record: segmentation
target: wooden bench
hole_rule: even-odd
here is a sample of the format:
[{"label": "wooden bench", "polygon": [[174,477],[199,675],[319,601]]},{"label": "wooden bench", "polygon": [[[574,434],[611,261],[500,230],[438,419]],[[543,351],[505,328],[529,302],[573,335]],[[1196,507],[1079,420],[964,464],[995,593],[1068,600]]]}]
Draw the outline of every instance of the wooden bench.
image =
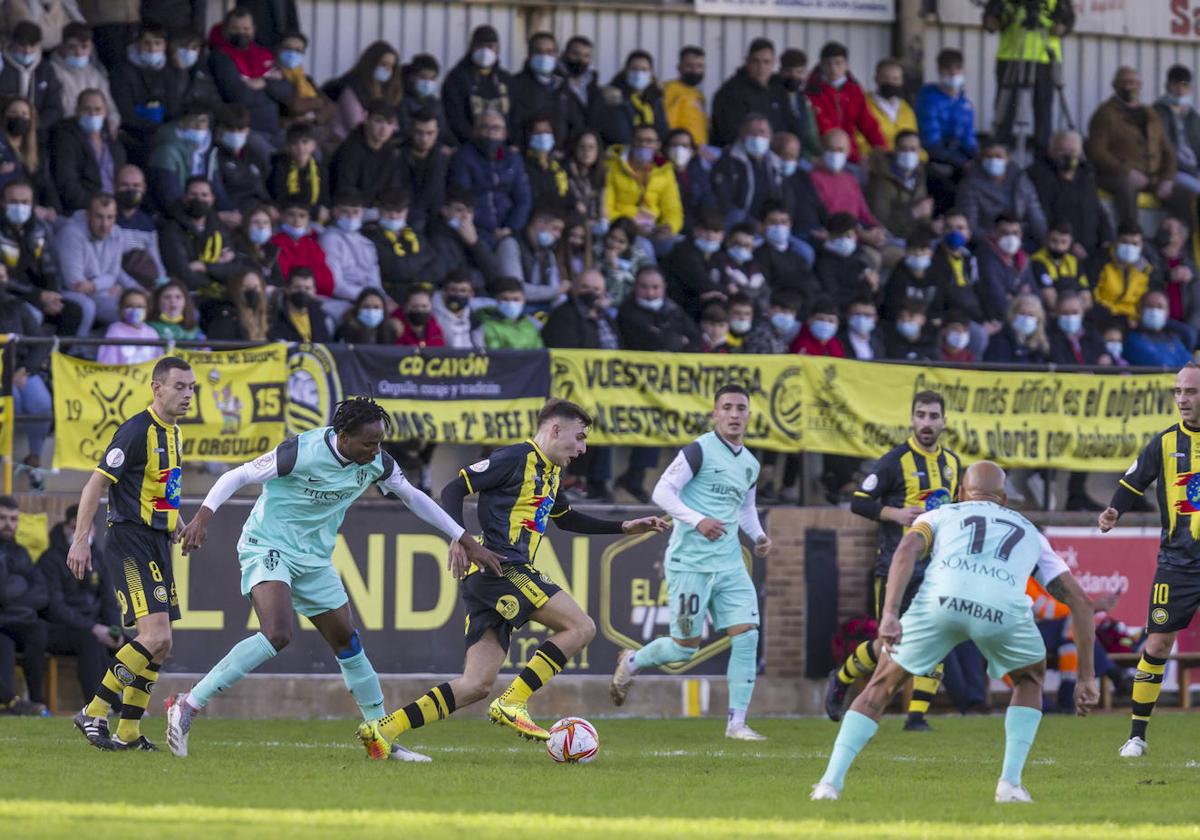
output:
[{"label": "wooden bench", "polygon": [[[1195,652],[1173,653],[1167,660],[1176,663],[1178,670],[1178,679],[1181,708],[1188,710],[1192,708],[1189,673],[1192,668],[1200,667],[1200,653]],[[1136,666],[1141,657],[1141,653],[1113,653],[1108,656],[1113,662],[1123,667],[1129,667]],[[1100,678],[1101,708],[1105,710],[1112,710],[1112,694],[1108,679]]]}]

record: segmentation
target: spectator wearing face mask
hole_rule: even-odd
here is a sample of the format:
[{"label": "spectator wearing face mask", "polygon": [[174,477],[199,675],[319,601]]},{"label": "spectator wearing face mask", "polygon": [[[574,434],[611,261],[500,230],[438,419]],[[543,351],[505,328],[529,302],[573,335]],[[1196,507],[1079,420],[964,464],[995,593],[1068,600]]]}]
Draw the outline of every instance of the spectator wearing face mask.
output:
[{"label": "spectator wearing face mask", "polygon": [[343,315],[335,333],[335,341],[354,344],[389,345],[395,344],[398,337],[398,321],[386,317],[386,302],[382,293],[374,289],[364,289],[351,307]]},{"label": "spectator wearing face mask", "polygon": [[1170,321],[1186,326],[1194,336],[1200,336],[1200,284],[1196,266],[1189,248],[1188,232],[1183,222],[1173,217],[1167,217],[1161,223],[1155,237],[1153,251],[1148,255],[1159,277],[1165,280],[1164,290],[1168,296]]},{"label": "spectator wearing face mask", "polygon": [[402,151],[397,138],[398,121],[395,108],[385,100],[377,99],[367,104],[367,118],[338,147],[329,165],[330,186],[334,195],[349,190],[359,194],[367,207],[373,206],[378,197],[390,190],[403,186],[405,173],[402,161]]},{"label": "spectator wearing face mask", "polygon": [[117,171],[115,187],[115,197],[118,209],[117,225],[126,231],[136,231],[152,235],[154,242],[154,250],[157,251],[157,225],[146,204],[147,186],[145,175],[139,167],[132,164],[128,164]]},{"label": "spectator wearing face mask", "polygon": [[441,273],[447,276],[454,271],[469,270],[465,265],[452,266],[445,272],[437,271],[437,253],[427,238],[409,224],[410,198],[403,190],[395,189],[383,195],[378,207],[378,219],[364,228],[363,232],[374,246],[379,273],[385,291],[394,299],[400,299],[407,287],[429,276],[436,276]]},{"label": "spectator wearing face mask", "polygon": [[683,229],[683,209],[672,163],[659,154],[659,139],[653,127],[639,126],[633,133],[633,144],[628,148],[618,145],[611,147],[608,154],[605,193],[605,217],[611,220],[622,217],[633,218],[641,236],[661,242],[672,240]]},{"label": "spectator wearing face mask", "polygon": [[848,49],[838,42],[829,42],[822,47],[819,64],[810,77],[806,91],[816,113],[819,133],[822,137],[836,128],[846,132],[848,160],[852,164],[858,164],[861,159],[860,147],[848,140],[860,133],[870,148],[887,148],[887,142],[868,106],[863,89],[849,71]]},{"label": "spectator wearing face mask", "polygon": [[457,349],[471,349],[477,347],[472,338],[472,331],[475,326],[474,312],[487,304],[476,299],[469,272],[461,269],[447,275],[442,282],[440,289],[434,292],[432,299],[432,312],[443,332],[447,347]]},{"label": "spectator wearing face mask", "polygon": [[913,131],[905,129],[894,135],[894,151],[875,150],[869,157],[870,172],[865,194],[868,206],[884,227],[901,240],[905,240],[915,231],[930,224],[933,211],[933,201],[927,192],[925,168],[921,162],[921,150],[919,136]]},{"label": "spectator wearing face mask", "polygon": [[1070,223],[1060,220],[1051,225],[1043,247],[1030,257],[1030,270],[1037,288],[1046,306],[1053,307],[1062,294],[1077,294],[1082,297],[1084,308],[1088,309],[1092,306],[1091,284],[1081,262],[1073,251],[1073,238]]},{"label": "spectator wearing face mask", "polygon": [[275,142],[280,130],[281,107],[292,101],[296,91],[276,66],[272,50],[255,42],[256,31],[253,16],[244,8],[236,7],[227,13],[223,22],[214,25],[209,33],[209,68],[223,101],[245,105],[250,113],[252,129]]},{"label": "spectator wearing face mask", "polygon": [[201,29],[171,29],[167,52],[168,114],[173,116],[183,112],[190,106],[198,103],[212,107],[221,102],[221,97],[206,60],[201,60],[205,48]]},{"label": "spectator wearing face mask", "polygon": [[[8,294],[31,307],[30,318],[37,312],[42,323],[55,335],[68,336],[88,333],[94,313],[94,305],[89,297],[78,294],[63,284],[51,226],[34,213],[34,189],[25,179],[13,179],[3,186],[3,210],[0,216],[0,248],[3,252]],[[6,330],[19,333],[23,330]]]},{"label": "spectator wearing face mask", "polygon": [[[899,60],[889,57],[878,62],[875,69],[875,91],[866,96],[867,108],[874,118],[886,142],[883,151],[894,150],[897,135],[904,131],[916,133],[918,128],[915,112],[904,97],[905,86],[903,66]],[[858,133],[856,137],[862,159],[869,158],[874,150],[862,134]]]},{"label": "spectator wearing face mask", "polygon": [[831,216],[828,225],[829,236],[823,244],[814,264],[814,272],[819,282],[823,293],[832,299],[838,312],[843,310],[850,301],[861,298],[875,299],[880,286],[880,277],[859,247],[857,222],[849,213],[838,213]]},{"label": "spectator wearing face mask", "polygon": [[63,28],[63,42],[50,54],[49,63],[61,85],[60,106],[64,115],[74,113],[81,94],[87,90],[94,90],[99,92],[105,103],[106,133],[113,138],[120,125],[120,113],[112,96],[107,73],[101,64],[94,59],[92,29],[84,22],[72,22]]},{"label": "spectator wearing face mask", "polygon": [[1133,366],[1159,367],[1176,370],[1192,360],[1192,352],[1184,344],[1177,333],[1168,329],[1168,300],[1164,292],[1153,290],[1146,293],[1140,301],[1138,325],[1127,334],[1124,346],[1124,358]]},{"label": "spectator wearing face mask", "polygon": [[591,125],[593,112],[603,104],[597,72],[592,66],[594,43],[584,36],[576,35],[569,39],[561,57],[559,72],[565,82],[568,109],[567,118],[570,136],[576,136]]},{"label": "spectator wearing face mask", "polygon": [[277,260],[281,274],[286,278],[290,278],[296,268],[307,269],[315,282],[311,293],[325,297],[331,297],[334,286],[334,279],[327,262],[326,256],[316,233],[311,226],[309,206],[304,200],[293,200],[283,206],[279,231],[269,240],[278,250]]},{"label": "spectator wearing face mask", "polygon": [[430,147],[453,147],[458,143],[449,129],[439,94],[440,65],[435,57],[427,53],[420,53],[412,57],[410,63],[402,67],[404,95],[400,103],[401,124],[406,133],[411,132],[415,123],[431,121],[435,124],[432,138],[429,143]]},{"label": "spectator wearing face mask", "polygon": [[973,229],[979,230],[986,226],[986,221],[1001,215],[1011,216],[1021,223],[1025,233],[1037,242],[1042,242],[1046,236],[1047,224],[1037,193],[1028,177],[1010,158],[1008,147],[1001,143],[990,142],[983,147],[981,157],[968,170],[959,187],[956,203],[966,214]]},{"label": "spectator wearing face mask", "polygon": [[503,114],[494,110],[486,110],[477,117],[473,137],[457,149],[450,162],[448,187],[461,187],[473,191],[477,198],[474,207],[474,222],[480,236],[492,247],[496,247],[500,240],[525,227],[529,219],[533,203],[527,173],[520,151],[506,144],[507,130]]},{"label": "spectator wearing face mask", "polygon": [[806,355],[845,358],[844,348],[837,336],[840,324],[838,309],[832,298],[822,297],[812,304],[809,316],[789,347],[789,352]]},{"label": "spectator wearing face mask", "polygon": [[1122,319],[1131,326],[1136,324],[1140,315],[1139,305],[1142,297],[1159,280],[1151,264],[1144,256],[1141,229],[1131,224],[1118,228],[1116,242],[1110,251],[1109,260],[1101,267],[1094,294],[1095,302],[1104,314],[1113,319]]},{"label": "spectator wearing face mask", "polygon": [[242,224],[233,235],[233,247],[236,261],[240,268],[252,268],[268,281],[269,285],[276,287],[283,286],[284,274],[279,263],[280,247],[271,241],[275,234],[272,216],[273,209],[263,205],[252,208],[244,214]]},{"label": "spectator wearing face mask", "polygon": [[928,323],[925,311],[919,302],[906,302],[901,308],[894,320],[887,324],[884,334],[884,341],[886,358],[893,360],[910,361],[930,361],[936,356],[936,330]]},{"label": "spectator wearing face mask", "polygon": [[922,146],[927,151],[931,167],[931,192],[940,200],[938,210],[948,209],[955,187],[970,161],[978,155],[978,142],[975,130],[975,114],[973,106],[965,91],[964,57],[960,50],[949,48],[940,51],[936,59],[938,80],[925,83],[919,91],[916,110]]},{"label": "spectator wearing face mask", "polygon": [[[120,320],[109,325],[105,335],[106,339],[146,339],[155,341],[159,339],[158,333],[147,324],[148,306],[148,297],[145,291],[138,289],[126,289],[121,296],[119,304]],[[148,345],[106,345],[101,345],[96,360],[101,364],[120,364],[133,365],[153,360],[163,354],[160,347]]]},{"label": "spectator wearing face mask", "polygon": [[1075,131],[1061,131],[1052,135],[1049,148],[1046,153],[1038,156],[1026,172],[1038,195],[1043,210],[1048,219],[1065,221],[1069,224],[1073,238],[1070,252],[1078,259],[1089,276],[1093,277],[1103,262],[1105,252],[1115,236],[1110,215],[1101,207],[1094,168],[1083,156],[1083,138]]},{"label": "spectator wearing face mask", "polygon": [[979,250],[980,294],[985,319],[993,321],[1003,320],[1014,298],[1021,294],[1031,292],[1035,289],[1035,282],[1030,270],[1028,256],[1022,248],[1023,241],[1021,223],[1011,216],[998,216],[995,221],[991,236],[981,244]]},{"label": "spectator wearing face mask", "polygon": [[738,141],[727,147],[719,160],[712,169],[711,181],[718,208],[723,215],[727,226],[758,218],[764,201],[781,198],[782,165],[780,160],[771,150],[771,126],[766,116],[751,112],[743,120]]},{"label": "spectator wearing face mask", "polygon": [[1129,363],[1124,357],[1124,330],[1117,324],[1111,323],[1103,329],[1102,335],[1104,340],[1105,356],[1101,358],[1102,364],[1108,364],[1118,367],[1128,367]]},{"label": "spectator wearing face mask", "polygon": [[750,221],[732,226],[724,240],[724,250],[718,257],[717,263],[720,269],[719,282],[728,296],[740,293],[750,298],[759,312],[765,309],[770,289],[760,268],[755,259],[754,250],[755,227]]},{"label": "spectator wearing face mask", "polygon": [[935,297],[936,307],[931,316],[935,319],[950,312],[965,316],[969,322],[980,326],[972,328],[979,336],[971,351],[980,356],[986,342],[982,324],[985,320],[981,298],[978,261],[971,247],[972,232],[965,216],[961,211],[953,208],[942,216],[943,234],[936,242],[931,270],[938,293]]},{"label": "spectator wearing face mask", "polygon": [[814,248],[826,235],[825,227],[829,213],[815,187],[809,170],[801,165],[801,145],[798,136],[787,132],[778,132],[772,139],[772,149],[780,159],[781,174],[781,199],[792,221],[793,246],[801,252],[810,266],[815,258]]},{"label": "spectator wearing face mask", "polygon": [[292,90],[291,98],[281,104],[282,116],[281,123],[285,129],[297,123],[304,123],[312,127],[317,135],[318,143],[322,149],[332,148],[337,142],[333,127],[338,113],[337,105],[317,86],[305,68],[305,57],[309,44],[307,37],[295,28],[284,33],[281,41],[273,47],[275,54],[275,68]]},{"label": "spectator wearing face mask", "polygon": [[537,309],[549,309],[569,291],[569,284],[558,260],[557,247],[566,223],[554,208],[540,208],[535,211],[529,224],[524,230],[500,243],[497,254],[502,276],[518,276],[524,278],[527,303]]},{"label": "spectator wearing face mask", "polygon": [[510,120],[513,142],[521,148],[527,147],[533,134],[530,124],[535,117],[545,118],[549,124],[544,128],[559,141],[564,141],[569,133],[568,117],[569,109],[568,94],[564,79],[556,73],[558,62],[558,51],[556,39],[550,32],[535,32],[528,40],[528,56],[521,71],[512,77],[511,86],[512,99]]},{"label": "spectator wearing face mask", "polygon": [[871,299],[864,298],[851,302],[847,308],[845,320],[839,339],[846,352],[847,358],[865,361],[879,360],[887,357],[881,330],[878,329],[878,309]]},{"label": "spectator wearing face mask", "polygon": [[316,156],[317,143],[315,134],[310,127],[298,123],[287,130],[284,150],[274,155],[271,161],[271,169],[268,179],[268,189],[273,200],[278,204],[299,202],[306,206],[311,220],[323,223],[328,217],[327,205],[330,195],[330,180],[326,168]]},{"label": "spectator wearing face mask", "polygon": [[333,280],[333,290],[321,301],[327,313],[335,322],[351,307],[365,288],[381,289],[380,267],[376,246],[362,231],[364,201],[358,193],[347,189],[334,198],[334,224],[326,228],[319,237],[320,248],[323,252]]},{"label": "spectator wearing face mask", "polygon": [[782,202],[771,200],[762,205],[760,220],[763,232],[763,242],[754,253],[754,261],[762,273],[767,289],[792,289],[801,294],[804,299],[810,300],[816,297],[819,285],[804,256],[794,247],[791,217]]},{"label": "spectator wearing face mask", "polygon": [[1014,297],[1009,306],[1004,327],[990,338],[983,358],[985,362],[1040,365],[1048,361],[1049,345],[1045,329],[1045,312],[1040,300],[1035,294],[1021,294]]},{"label": "spectator wearing face mask", "polygon": [[467,53],[446,76],[441,91],[443,108],[451,131],[459,144],[469,144],[473,138],[475,125],[482,114],[489,111],[497,112],[503,120],[509,118],[512,107],[512,78],[500,65],[499,45],[500,39],[496,29],[488,24],[474,28]]},{"label": "spectator wearing face mask", "polygon": [[723,219],[715,208],[709,207],[701,211],[691,236],[674,247],[660,263],[668,280],[668,294],[693,318],[698,317],[704,306],[712,302],[725,303],[729,295],[720,282],[721,262],[718,258],[724,237]]},{"label": "spectator wearing face mask", "polygon": [[707,100],[702,88],[706,67],[706,53],[700,46],[688,45],[680,49],[677,70],[680,75],[664,84],[664,110],[667,122],[672,132],[683,130],[698,146],[707,146],[709,138],[709,126]]},{"label": "spectator wearing face mask", "polygon": [[148,163],[148,176],[152,206],[163,213],[182,197],[188,180],[193,177],[203,177],[214,183],[219,182],[220,172],[217,147],[212,143],[211,118],[205,105],[194,105],[170,127],[162,132]]},{"label": "spectator wearing face mask", "polygon": [[333,333],[332,322],[324,311],[317,297],[317,286],[313,271],[305,266],[296,266],[288,272],[286,285],[275,297],[268,336],[273,340],[301,343],[326,343],[331,340]]},{"label": "spectator wearing face mask", "polygon": [[782,128],[772,122],[777,134],[781,131],[794,135],[801,144],[804,158],[818,158],[821,153],[816,112],[811,101],[805,91],[808,75],[808,55],[801,49],[785,49],[780,58],[780,71],[771,78],[770,87],[784,104],[784,116]]},{"label": "spectator wearing face mask", "polygon": [[926,229],[914,233],[907,239],[904,259],[894,267],[886,283],[882,310],[885,318],[893,321],[897,319],[901,310],[907,306],[914,306],[934,320],[941,311],[936,301],[939,291],[936,274],[932,271],[933,255],[933,236],[930,230]]},{"label": "spectator wearing face mask", "polygon": [[857,178],[846,169],[851,144],[849,135],[843,129],[835,128],[822,135],[823,156],[810,175],[821,203],[831,216],[842,213],[851,214],[864,229],[862,240],[864,245],[877,250],[883,247],[887,239],[887,232],[870,209]]},{"label": "spectator wearing face mask", "polygon": [[526,126],[527,147],[525,151],[525,167],[529,179],[533,205],[537,207],[557,208],[562,213],[570,204],[570,192],[569,179],[565,168],[553,154],[557,143],[553,127],[554,119],[547,114],[531,117]]},{"label": "spectator wearing face mask", "polygon": [[22,97],[28,99],[37,113],[38,143],[43,145],[47,142],[50,130],[66,113],[62,106],[62,87],[50,62],[43,59],[43,34],[41,28],[35,23],[25,20],[13,26],[3,57],[3,66],[0,70],[0,97]]},{"label": "spectator wearing face mask", "polygon": [[494,306],[477,310],[475,318],[477,323],[473,331],[474,346],[489,350],[512,349],[540,349],[544,346],[541,337],[541,324],[534,318],[526,314],[523,282],[518,278],[509,277],[500,279],[492,286],[495,297]]},{"label": "spectator wearing face mask", "polygon": [[473,286],[480,290],[503,276],[494,248],[478,234],[474,221],[475,195],[469,188],[450,186],[446,193],[446,199],[427,224],[426,237],[436,260],[430,269],[434,276],[443,276],[455,268],[467,268],[471,273]]},{"label": "spectator wearing face mask", "polygon": [[161,224],[159,234],[163,260],[169,274],[184,281],[193,292],[204,298],[215,299],[222,295],[224,281],[239,269],[234,262],[231,237],[214,208],[215,199],[211,183],[201,176],[188,179],[184,194],[169,207]]},{"label": "spectator wearing face mask", "polygon": [[203,309],[203,324],[208,338],[214,341],[252,341],[259,342],[267,340],[270,329],[274,330],[272,338],[287,340],[285,336],[298,335],[294,327],[283,322],[270,324],[271,316],[263,276],[253,269],[244,269],[232,276],[226,284],[226,292],[222,299],[211,303]]},{"label": "spectator wearing face mask", "polygon": [[398,54],[393,46],[384,41],[375,41],[366,48],[348,72],[326,84],[322,89],[337,105],[337,114],[332,126],[333,140],[342,141],[367,118],[366,105],[376,99],[384,99],[395,107],[402,101],[404,89]]},{"label": "spectator wearing face mask", "polygon": [[422,284],[410,288],[406,293],[398,310],[391,315],[400,323],[401,333],[396,343],[402,346],[409,346],[423,348],[447,347],[445,335],[432,309],[432,287]]},{"label": "spectator wearing face mask", "polygon": [[614,306],[620,306],[633,287],[636,276],[643,267],[654,264],[653,257],[640,245],[636,227],[630,218],[617,218],[598,243],[595,266],[604,275],[607,296]]},{"label": "spectator wearing face mask", "polygon": [[669,131],[663,103],[663,93],[654,76],[653,57],[645,50],[634,50],[628,54],[623,67],[601,91],[600,101],[592,111],[591,123],[599,132],[606,145],[631,145],[637,128],[650,127],[660,141]]},{"label": "spectator wearing face mask", "polygon": [[[753,302],[746,295],[736,294],[728,297],[725,305],[729,314],[729,330],[727,341],[731,352],[745,352],[749,353],[768,352],[756,349],[748,349],[751,344],[751,338],[764,323],[762,317],[756,318]],[[776,352],[785,352],[788,342],[784,342]],[[722,304],[707,304],[709,306]]]},{"label": "spectator wearing face mask", "polygon": [[152,148],[154,135],[168,120],[168,107],[171,95],[170,74],[167,67],[167,38],[165,30],[158,26],[147,24],[142,26],[136,40],[127,46],[125,60],[112,70],[110,82],[112,94],[120,112],[123,132],[131,161],[140,166],[146,166]]},{"label": "spectator wearing face mask", "polygon": [[227,215],[222,218],[235,227],[241,222],[241,215],[270,202],[270,197],[265,178],[269,170],[269,160],[258,156],[249,145],[250,133],[249,112],[241,105],[228,105],[217,112],[214,146],[222,191],[218,196],[217,209]]},{"label": "spectator wearing face mask", "polygon": [[978,361],[977,356],[970,350],[971,335],[970,319],[961,313],[951,312],[943,320],[938,349],[934,358],[939,361],[967,364]]},{"label": "spectator wearing face mask", "polygon": [[673,129],[667,137],[665,155],[672,163],[683,207],[684,219],[683,231],[691,231],[702,208],[714,203],[716,199],[713,194],[710,173],[704,162],[697,153],[696,144],[687,129]]}]

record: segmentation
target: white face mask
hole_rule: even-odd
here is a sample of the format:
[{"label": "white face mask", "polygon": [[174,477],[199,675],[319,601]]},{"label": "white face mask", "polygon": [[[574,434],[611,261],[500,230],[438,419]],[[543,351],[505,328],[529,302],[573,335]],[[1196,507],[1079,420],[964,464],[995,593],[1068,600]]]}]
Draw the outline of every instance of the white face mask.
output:
[{"label": "white face mask", "polygon": [[944,75],[940,77],[941,84],[945,87],[949,88],[955,91],[961,91],[965,86],[965,75],[961,73],[950,75]]},{"label": "white face mask", "polygon": [[998,245],[1001,251],[1009,256],[1013,256],[1020,250],[1021,244],[1021,238],[1013,233],[999,238]]},{"label": "white face mask", "polygon": [[496,51],[488,47],[480,47],[472,51],[471,57],[473,62],[479,67],[486,69],[492,67],[496,62],[498,57]]},{"label": "white face mask", "polygon": [[896,160],[898,168],[904,172],[912,172],[918,167],[920,160],[919,153],[914,151],[904,151],[896,153]]},{"label": "white face mask", "polygon": [[833,172],[841,172],[844,168],[847,162],[848,157],[847,153],[838,151],[825,151],[823,155],[823,161],[826,168]]},{"label": "white face mask", "polygon": [[946,333],[946,344],[952,349],[958,351],[965,349],[968,345],[970,340],[970,335],[968,331],[956,330]]},{"label": "white face mask", "polygon": [[693,156],[693,152],[688,146],[677,145],[671,147],[668,152],[668,156],[676,167],[680,169],[686,168]]}]

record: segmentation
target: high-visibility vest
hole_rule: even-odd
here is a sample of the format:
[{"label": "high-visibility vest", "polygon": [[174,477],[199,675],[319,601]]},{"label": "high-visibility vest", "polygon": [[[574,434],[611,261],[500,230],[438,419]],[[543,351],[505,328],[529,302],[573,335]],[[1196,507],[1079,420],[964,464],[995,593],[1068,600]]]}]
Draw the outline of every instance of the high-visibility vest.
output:
[{"label": "high-visibility vest", "polygon": [[1022,60],[1040,63],[1051,63],[1050,50],[1058,60],[1062,60],[1061,38],[1050,33],[1055,24],[1054,14],[1060,0],[1043,0],[1039,26],[1032,29],[1026,29],[1024,24],[1026,12],[1023,4],[1015,13],[1009,25],[1001,32],[997,60],[1018,61]]}]

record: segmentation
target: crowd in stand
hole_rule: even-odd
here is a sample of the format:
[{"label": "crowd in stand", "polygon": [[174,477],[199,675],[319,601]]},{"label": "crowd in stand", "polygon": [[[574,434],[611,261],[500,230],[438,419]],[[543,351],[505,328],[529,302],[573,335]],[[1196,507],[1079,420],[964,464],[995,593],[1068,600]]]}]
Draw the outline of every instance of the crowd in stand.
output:
[{"label": "crowd in stand", "polygon": [[[1054,134],[1023,169],[1005,144],[977,135],[975,107],[965,94],[964,56],[950,48],[937,56],[937,76],[917,89],[896,59],[880,60],[870,81],[850,74],[847,47],[830,41],[814,55],[758,37],[747,46],[744,64],[706,101],[704,50],[685,46],[673,71],[643,49],[632,50],[614,78],[599,79],[589,38],[533,34],[525,56],[504,56],[494,27],[475,28],[465,55],[449,69],[427,54],[402,56],[387,42],[372,43],[343,75],[319,83],[307,74],[308,43],[288,2],[237,7],[204,33],[202,3],[50,1],[40,20],[10,21],[0,65],[0,333],[237,341],[277,340],[487,349],[557,347],[715,353],[791,353],[873,360],[1178,366],[1196,349],[1200,306],[1191,223],[1200,182],[1200,128],[1187,67],[1171,67],[1163,96],[1148,106],[1137,70],[1122,67],[1083,137],[1071,131]],[[51,410],[46,347],[18,345],[14,386],[18,414],[45,415]],[[113,343],[98,350],[102,362],[136,362],[158,355],[157,347]],[[1156,231],[1138,228],[1138,197],[1147,193],[1168,212]],[[49,424],[29,423],[27,465],[37,466]],[[636,463],[624,486],[642,498]]]}]

